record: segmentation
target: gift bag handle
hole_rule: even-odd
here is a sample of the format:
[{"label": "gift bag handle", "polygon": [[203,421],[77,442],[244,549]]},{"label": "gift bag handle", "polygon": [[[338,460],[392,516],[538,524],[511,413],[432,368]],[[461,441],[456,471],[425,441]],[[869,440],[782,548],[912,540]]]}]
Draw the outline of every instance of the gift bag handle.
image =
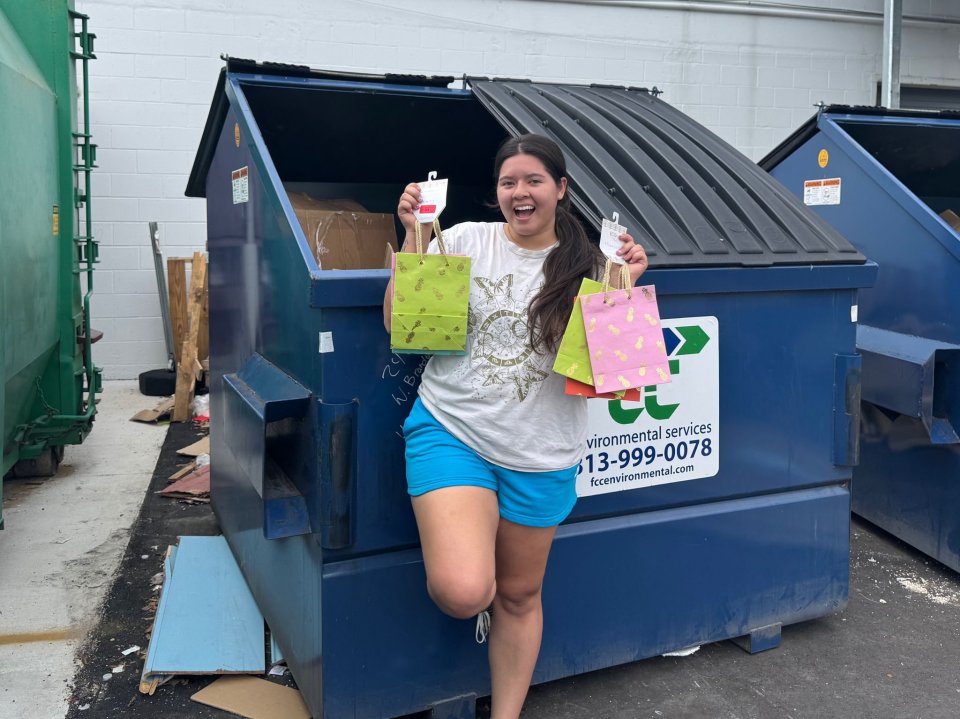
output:
[{"label": "gift bag handle", "polygon": [[[610,283],[613,263],[612,260],[606,259],[601,291],[604,296],[604,303],[612,306],[614,302],[613,298],[608,299],[606,295],[611,290]],[[632,288],[629,271],[626,264],[619,264],[620,279],[621,289],[626,291],[628,299],[632,299]]]},{"label": "gift bag handle", "polygon": [[[424,253],[421,223],[415,221],[415,237],[417,254],[422,265],[424,261],[423,259]],[[442,233],[438,220],[434,218],[433,225],[441,255],[445,258],[446,263],[449,265],[449,260],[447,257],[447,251],[443,240]]]}]

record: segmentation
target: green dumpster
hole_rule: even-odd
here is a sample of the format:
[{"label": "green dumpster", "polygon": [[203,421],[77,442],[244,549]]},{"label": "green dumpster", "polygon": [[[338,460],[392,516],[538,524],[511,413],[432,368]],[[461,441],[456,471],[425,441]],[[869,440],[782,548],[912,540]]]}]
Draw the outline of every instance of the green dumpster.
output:
[{"label": "green dumpster", "polygon": [[[0,173],[0,421],[3,477],[11,471],[27,474],[53,474],[66,444],[80,443],[89,432],[96,411],[95,394],[100,390],[100,371],[93,365],[91,345],[98,338],[90,326],[90,299],[98,247],[91,234],[90,174],[96,159],[89,131],[87,92],[87,64],[93,57],[93,35],[87,31],[87,17],[74,11],[72,0],[0,0],[0,156],[4,167],[15,169]],[[77,108],[79,90],[83,108]]]}]

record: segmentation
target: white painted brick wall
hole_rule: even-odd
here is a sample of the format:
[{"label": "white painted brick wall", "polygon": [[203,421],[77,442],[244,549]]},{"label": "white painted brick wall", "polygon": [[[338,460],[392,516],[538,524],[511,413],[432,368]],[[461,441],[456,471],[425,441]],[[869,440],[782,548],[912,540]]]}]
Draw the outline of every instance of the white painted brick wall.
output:
[{"label": "white painted brick wall", "polygon": [[[158,220],[166,254],[185,257],[205,245],[204,202],[182,197],[206,118],[223,53],[246,58],[303,64],[334,70],[527,77],[543,80],[659,86],[666,99],[756,160],[811,116],[818,101],[871,105],[880,76],[881,26],[878,22],[844,22],[562,3],[545,0],[272,0],[76,0],[97,36],[97,60],[91,66],[91,113],[100,166],[94,178],[94,230],[102,245],[94,299],[95,325],[106,332],[94,355],[108,378],[134,377],[141,371],[165,365],[166,356],[146,223]],[[902,82],[960,87],[960,25],[904,24]],[[960,18],[958,0],[904,0],[904,15]],[[875,12],[882,11],[881,0],[781,0],[782,4]]]}]

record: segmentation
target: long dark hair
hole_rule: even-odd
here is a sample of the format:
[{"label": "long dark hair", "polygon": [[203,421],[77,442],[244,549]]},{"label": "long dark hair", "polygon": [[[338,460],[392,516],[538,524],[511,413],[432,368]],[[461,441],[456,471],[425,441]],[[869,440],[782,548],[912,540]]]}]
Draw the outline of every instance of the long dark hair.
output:
[{"label": "long dark hair", "polygon": [[[528,312],[528,325],[531,345],[534,351],[545,353],[556,351],[572,311],[574,299],[584,277],[596,277],[604,261],[600,248],[589,240],[581,223],[572,212],[568,189],[556,207],[555,230],[559,245],[547,256],[543,266],[545,278],[544,286],[532,301]],[[560,148],[552,139],[539,135],[528,134],[515,138],[509,138],[501,144],[494,161],[494,177],[497,182],[503,162],[516,155],[525,154],[537,158],[558,185],[566,175],[565,159]]]}]

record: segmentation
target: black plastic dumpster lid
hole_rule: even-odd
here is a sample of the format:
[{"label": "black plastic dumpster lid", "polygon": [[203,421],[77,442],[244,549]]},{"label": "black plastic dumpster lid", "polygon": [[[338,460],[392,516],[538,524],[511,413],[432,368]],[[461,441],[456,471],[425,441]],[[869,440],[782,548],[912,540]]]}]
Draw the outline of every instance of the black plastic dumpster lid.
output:
[{"label": "black plastic dumpster lid", "polygon": [[500,79],[467,78],[475,94],[500,123],[514,135],[532,132],[547,135],[559,143],[566,157],[572,198],[583,215],[594,225],[618,212],[620,221],[647,250],[651,267],[825,264],[829,263],[862,264],[866,260],[855,248],[756,164],[705,128],[643,88],[564,85]]},{"label": "black plastic dumpster lid", "polygon": [[[572,199],[589,223],[598,228],[602,217],[612,218],[614,212],[649,255],[651,267],[808,265],[813,264],[864,264],[865,258],[850,244],[767,173],[721,139],[655,96],[658,90],[609,86],[584,86],[538,83],[527,80],[467,78],[475,97],[507,131],[515,135],[532,132],[548,135],[558,142],[566,154]],[[228,108],[225,84],[226,74],[252,74],[436,87],[447,87],[453,77],[356,74],[313,70],[307,67],[228,58],[220,76],[199,149],[187,184],[187,196],[204,197],[206,179]]]}]

